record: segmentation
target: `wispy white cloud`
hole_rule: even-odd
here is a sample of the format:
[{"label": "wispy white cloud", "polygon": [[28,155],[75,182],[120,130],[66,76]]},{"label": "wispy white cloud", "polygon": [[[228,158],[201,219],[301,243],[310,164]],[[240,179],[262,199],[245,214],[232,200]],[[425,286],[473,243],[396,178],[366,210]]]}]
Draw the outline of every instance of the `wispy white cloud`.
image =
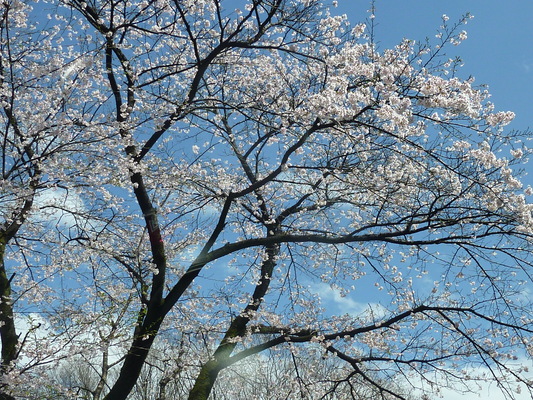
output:
[{"label": "wispy white cloud", "polygon": [[68,191],[60,189],[48,189],[38,193],[36,197],[36,211],[33,216],[33,218],[44,220],[59,226],[73,226],[77,224],[75,214],[80,214],[85,210],[85,206],[81,197],[71,191]]},{"label": "wispy white cloud", "polygon": [[[444,385],[434,386],[439,388],[432,391],[434,396],[429,398],[448,400],[473,400],[477,399],[486,400],[510,400],[509,394],[502,391],[493,380],[493,376],[489,368],[481,366],[467,369],[468,375],[473,379],[470,381],[462,380],[459,386],[451,388]],[[509,377],[501,377],[501,382],[507,382],[509,393],[513,395],[513,400],[531,400],[531,395],[525,385],[515,381],[515,378]],[[427,384],[423,383],[419,376],[412,376],[409,380],[412,384],[428,391]],[[529,366],[533,367],[531,360],[521,358],[513,362],[517,364]],[[530,371],[522,374],[525,379],[533,379],[533,372]],[[439,383],[439,373],[430,377],[434,382]],[[440,377],[443,383],[447,381],[443,375]],[[483,380],[484,377],[490,380]],[[493,371],[497,374],[499,372]]]},{"label": "wispy white cloud", "polygon": [[372,316],[377,319],[384,317],[387,313],[387,311],[381,304],[374,302],[360,302],[353,299],[349,294],[345,295],[338,289],[324,283],[312,285],[312,289],[319,295],[322,300],[323,306],[337,314],[349,314],[355,316]]},{"label": "wispy white cloud", "polygon": [[[443,389],[441,395],[443,400],[473,400],[477,399],[486,400],[508,400],[509,396],[505,394],[502,390],[497,387],[495,383],[489,382],[479,382],[472,386],[472,391],[468,393],[459,393],[450,389]],[[511,389],[514,396],[514,400],[531,400],[531,395],[523,384],[515,383]]]}]

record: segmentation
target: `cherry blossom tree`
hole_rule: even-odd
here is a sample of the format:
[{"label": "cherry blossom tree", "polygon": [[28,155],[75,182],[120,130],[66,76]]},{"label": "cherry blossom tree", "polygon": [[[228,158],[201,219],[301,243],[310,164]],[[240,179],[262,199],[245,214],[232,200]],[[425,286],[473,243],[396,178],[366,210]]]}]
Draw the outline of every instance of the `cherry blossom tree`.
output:
[{"label": "cherry blossom tree", "polygon": [[[353,25],[316,0],[271,0],[51,1],[5,0],[0,21],[2,152],[0,259],[2,377],[0,398],[66,398],[119,399],[147,397],[205,399],[264,389],[275,381],[270,398],[362,398],[403,399],[437,393],[442,386],[470,392],[479,382],[492,381],[511,398],[517,389],[530,390],[527,372],[533,321],[528,297],[532,220],[529,189],[518,180],[529,151],[518,134],[503,129],[514,118],[512,112],[495,112],[487,91],[461,76],[456,60],[446,57],[445,46],[465,40],[464,21],[451,26],[444,15],[436,44],[404,41],[391,49],[379,49],[365,24]],[[325,300],[329,297],[352,308],[337,312]],[[66,370],[71,365],[85,366],[87,370]]]}]

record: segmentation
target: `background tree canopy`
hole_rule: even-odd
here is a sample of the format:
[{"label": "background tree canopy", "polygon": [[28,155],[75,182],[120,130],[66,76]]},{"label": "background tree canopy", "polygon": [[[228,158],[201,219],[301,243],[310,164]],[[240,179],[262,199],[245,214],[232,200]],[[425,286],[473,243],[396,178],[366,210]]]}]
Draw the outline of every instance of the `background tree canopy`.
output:
[{"label": "background tree canopy", "polygon": [[[0,278],[1,398],[178,399],[299,399],[414,399],[437,395],[443,386],[469,392],[472,382],[492,381],[511,398],[517,389],[530,390],[527,372],[533,320],[530,291],[532,207],[525,198],[533,192],[518,179],[529,152],[518,134],[505,131],[513,112],[495,112],[487,91],[456,75],[457,60],[446,56],[446,46],[467,38],[460,22],[443,20],[436,43],[405,40],[388,50],[374,44],[372,17],[364,24],[352,24],[316,0],[261,0],[55,1],[6,0],[2,4],[0,26],[1,139]],[[368,306],[339,313],[327,306],[327,293]]]}]

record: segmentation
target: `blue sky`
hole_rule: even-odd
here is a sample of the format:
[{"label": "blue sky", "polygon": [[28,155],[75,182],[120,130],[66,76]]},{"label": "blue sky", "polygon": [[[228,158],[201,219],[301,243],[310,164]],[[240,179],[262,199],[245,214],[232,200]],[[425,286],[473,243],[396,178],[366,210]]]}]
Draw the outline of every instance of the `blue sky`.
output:
[{"label": "blue sky", "polygon": [[[476,79],[476,83],[488,85],[497,109],[514,111],[517,117],[510,127],[521,131],[533,126],[531,119],[533,104],[533,2],[529,0],[519,0],[507,2],[492,0],[462,1],[456,0],[442,1],[432,0],[377,0],[375,5],[376,9],[376,35],[383,48],[390,47],[397,43],[403,38],[423,40],[427,37],[433,38],[437,29],[442,22],[441,16],[446,13],[450,18],[450,23],[458,20],[469,11],[474,17],[465,27],[469,38],[458,47],[450,46],[447,52],[448,56],[459,56],[464,62],[463,70],[466,76],[473,75]],[[339,0],[339,5],[336,11],[347,14],[352,23],[365,20],[371,1]]]}]

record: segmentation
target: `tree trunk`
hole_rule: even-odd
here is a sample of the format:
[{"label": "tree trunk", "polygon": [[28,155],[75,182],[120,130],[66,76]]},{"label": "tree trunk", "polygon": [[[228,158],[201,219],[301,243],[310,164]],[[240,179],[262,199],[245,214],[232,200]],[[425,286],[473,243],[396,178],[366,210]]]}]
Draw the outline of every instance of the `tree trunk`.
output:
[{"label": "tree trunk", "polygon": [[[1,364],[0,371],[3,376],[8,370],[10,365],[15,359],[17,355],[18,336],[16,332],[13,314],[13,309],[11,295],[11,283],[6,271],[4,259],[6,246],[7,245],[5,235],[1,233],[0,240],[0,336],[2,345],[1,356]],[[0,390],[0,399],[14,400],[13,396],[4,393],[5,385],[1,383]]]},{"label": "tree trunk", "polygon": [[105,396],[104,400],[126,400],[128,396],[135,386],[150,349],[160,327],[160,321],[152,326],[149,333],[139,334],[134,340],[130,348],[130,352],[126,356],[117,380],[113,385],[109,393]]},{"label": "tree trunk", "polygon": [[240,315],[235,318],[231,323],[218,347],[215,352],[212,360],[203,365],[197,377],[194,385],[189,395],[188,400],[207,400],[211,392],[220,371],[227,366],[226,361],[231,355],[237,344],[232,339],[246,335],[246,327],[250,319],[250,315],[259,309],[263,299],[267,292],[269,287],[276,262],[276,258],[279,254],[281,247],[277,244],[267,246],[267,258],[263,263],[261,267],[261,277],[248,304]]}]

